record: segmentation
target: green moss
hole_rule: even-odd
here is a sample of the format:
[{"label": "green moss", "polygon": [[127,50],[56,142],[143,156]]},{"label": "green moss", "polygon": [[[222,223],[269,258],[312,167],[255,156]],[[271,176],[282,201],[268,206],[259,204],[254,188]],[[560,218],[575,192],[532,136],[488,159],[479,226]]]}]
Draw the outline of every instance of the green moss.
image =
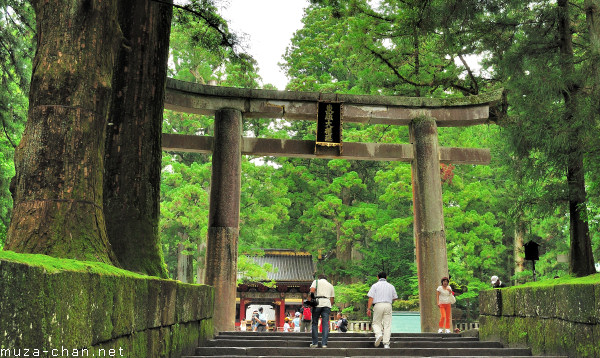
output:
[{"label": "green moss", "polygon": [[112,321],[113,329],[112,336],[115,337],[126,335],[134,332],[134,313],[136,309],[134,306],[135,281],[128,277],[119,278],[119,284],[114,286],[113,305],[114,309],[113,310]]},{"label": "green moss", "polygon": [[145,331],[141,333],[134,333],[129,341],[127,346],[128,350],[126,356],[139,357],[150,357],[149,351],[149,347],[150,343],[148,335]]},{"label": "green moss", "polygon": [[[0,253],[0,321],[4,325],[0,335],[0,347],[38,347],[43,350],[60,347],[117,349],[122,348],[128,352],[127,357],[177,357],[183,350],[191,350],[201,337],[212,337],[212,310],[214,299],[214,290],[209,286],[184,284],[171,280],[163,280],[122,270],[106,264],[54,258],[43,255],[21,254],[5,251]],[[201,320],[209,321],[203,324]]]},{"label": "green moss", "polygon": [[42,269],[31,267],[19,269],[13,265],[8,265],[0,262],[0,322],[2,322],[2,329],[0,333],[0,348],[15,347],[19,344],[32,347],[47,348],[42,322],[39,317],[39,312],[44,312],[44,294],[37,286],[30,283],[43,281],[44,274]]},{"label": "green moss", "polygon": [[550,320],[543,319],[541,320],[531,319],[528,325],[527,331],[528,335],[527,340],[528,347],[531,348],[533,354],[538,355],[545,354],[546,339],[548,330],[547,325]]},{"label": "green moss", "polygon": [[582,277],[567,276],[555,279],[549,279],[533,282],[529,282],[524,284],[511,287],[503,289],[518,289],[524,287],[545,287],[559,285],[569,285],[592,284],[600,284],[600,272],[595,274]]},{"label": "green moss", "polygon": [[90,276],[68,271],[64,271],[50,275],[44,275],[44,280],[40,287],[44,297],[43,302],[44,311],[52,315],[42,315],[43,321],[42,329],[45,337],[51,337],[52,341],[48,340],[51,348],[58,348],[62,345],[68,347],[84,347],[92,344],[92,334],[89,328],[90,314],[89,308],[95,299],[90,297],[91,293],[88,288]]},{"label": "green moss", "polygon": [[214,329],[213,319],[211,318],[209,319],[205,319],[200,322],[200,342],[203,342],[213,338],[215,334]]},{"label": "green moss", "polygon": [[516,295],[516,291],[506,290],[496,290],[501,294],[502,298],[502,315],[514,316],[517,308],[521,303],[517,304]]},{"label": "green moss", "polygon": [[417,128],[423,125],[430,125],[431,122],[435,123],[435,118],[424,115],[420,115],[412,120],[412,125],[416,128]]},{"label": "green moss", "polygon": [[[484,291],[480,295],[480,304],[482,315],[480,319],[480,338],[485,339],[497,339],[510,346],[528,346],[534,355],[558,355],[600,358],[600,273],[581,278],[569,277],[538,282],[497,290]],[[497,301],[494,292],[502,294],[503,308],[502,317],[491,316],[494,310],[489,308]]]},{"label": "green moss", "polygon": [[152,276],[148,276],[121,269],[111,265],[92,261],[82,261],[70,259],[64,259],[38,254],[29,254],[17,253],[10,251],[0,251],[0,260],[25,264],[29,266],[33,266],[42,268],[49,273],[54,273],[62,271],[68,271],[94,273],[105,275],[125,276],[137,278],[159,278]]},{"label": "green moss", "polygon": [[598,322],[600,318],[597,313],[596,306],[598,297],[595,294],[595,285],[585,284],[571,284],[569,285],[559,285],[555,287],[556,295],[555,304],[557,308],[557,312],[556,317],[570,321],[583,323],[594,324]]}]

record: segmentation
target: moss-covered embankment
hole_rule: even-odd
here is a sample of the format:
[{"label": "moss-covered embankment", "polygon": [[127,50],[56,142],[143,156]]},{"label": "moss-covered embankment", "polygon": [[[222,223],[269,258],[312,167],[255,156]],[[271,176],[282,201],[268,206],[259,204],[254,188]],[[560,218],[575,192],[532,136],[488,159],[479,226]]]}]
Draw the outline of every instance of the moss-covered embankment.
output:
[{"label": "moss-covered embankment", "polygon": [[600,273],[582,278],[564,278],[534,283],[508,288],[484,291],[480,293],[480,325],[479,332],[481,340],[498,340],[512,347],[528,346],[532,349],[533,354],[564,355],[571,357],[600,357]]},{"label": "moss-covered embankment", "polygon": [[[39,351],[89,349],[89,356],[101,349],[105,349],[106,356],[143,357],[177,357],[192,352],[199,342],[213,336],[212,316],[214,297],[213,287],[203,285],[194,285],[137,274],[100,263],[52,258],[42,255],[18,254],[0,250],[0,349],[21,349],[21,355],[27,348],[32,357],[35,349]],[[110,348],[115,355],[109,355]]]}]

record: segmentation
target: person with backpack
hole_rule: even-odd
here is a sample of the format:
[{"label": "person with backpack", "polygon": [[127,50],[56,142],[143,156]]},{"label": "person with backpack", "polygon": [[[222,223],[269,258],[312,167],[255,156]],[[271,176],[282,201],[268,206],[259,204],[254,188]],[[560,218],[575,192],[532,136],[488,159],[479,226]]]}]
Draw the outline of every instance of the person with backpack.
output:
[{"label": "person with backpack", "polygon": [[348,322],[346,318],[342,316],[342,314],[338,312],[337,317],[338,320],[336,324],[338,331],[342,332],[343,333],[347,332],[348,328],[347,329],[348,323]]},{"label": "person with backpack", "polygon": [[311,309],[307,304],[303,304],[302,309],[302,314],[301,312],[302,317],[300,325],[300,332],[310,332],[312,319],[312,314]]}]

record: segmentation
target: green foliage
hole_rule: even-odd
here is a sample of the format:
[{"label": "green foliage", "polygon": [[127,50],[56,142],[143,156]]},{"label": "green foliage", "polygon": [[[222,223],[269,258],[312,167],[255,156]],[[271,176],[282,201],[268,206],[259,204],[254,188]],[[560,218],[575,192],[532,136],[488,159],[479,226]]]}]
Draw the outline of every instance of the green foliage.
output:
[{"label": "green foliage", "polygon": [[171,31],[171,60],[168,74],[174,78],[192,82],[207,83],[211,80],[216,80],[227,83],[227,85],[254,88],[256,84],[255,62],[250,56],[237,50],[241,42],[237,35],[229,31],[228,24],[218,13],[213,0],[190,0],[184,7],[176,6]]},{"label": "green foliage", "polygon": [[238,259],[238,277],[237,284],[245,283],[260,282],[264,285],[268,287],[275,287],[276,282],[268,280],[268,273],[272,273],[277,272],[277,268],[273,268],[271,264],[267,263],[261,266],[257,265],[252,259],[252,258],[246,255],[240,255]]},{"label": "green foliage", "polygon": [[12,208],[12,198],[9,191],[10,180],[15,174],[13,157],[15,148],[18,144],[23,131],[27,115],[28,104],[27,98],[31,73],[31,59],[33,55],[33,40],[35,23],[33,11],[28,1],[16,0],[0,0],[0,249],[3,247],[9,224]]},{"label": "green foliage", "polygon": [[371,285],[364,283],[356,283],[358,284],[340,285],[334,285],[336,295],[335,300],[336,307],[345,307],[341,313],[347,315],[349,319],[365,319],[365,311],[368,299],[367,294]]},{"label": "green foliage", "polygon": [[[522,11],[523,5],[519,2],[502,4],[504,11],[495,13],[494,20],[506,25],[499,27],[488,26],[489,31],[482,44],[487,47],[492,38],[506,37],[511,40],[492,50],[485,64],[492,68],[508,90],[509,116],[500,123],[505,130],[505,139],[509,145],[505,148],[513,160],[513,177],[520,191],[513,194],[517,214],[524,214],[532,219],[531,227],[538,227],[538,232],[544,230],[540,223],[550,217],[563,218],[563,225],[570,225],[572,245],[587,249],[589,244],[586,226],[596,226],[598,221],[588,215],[598,209],[597,196],[586,192],[590,188],[596,188],[597,181],[595,164],[598,158],[598,141],[599,105],[596,99],[600,82],[597,68],[598,44],[591,39],[598,36],[598,30],[588,26],[592,14],[587,7],[590,3],[582,1],[569,2],[526,2],[531,11]],[[598,231],[591,230],[592,247],[598,254]],[[572,174],[580,170],[585,174],[579,179]],[[587,261],[582,258],[578,264],[587,266]],[[556,248],[558,252],[565,250],[564,246]],[[574,189],[574,184],[580,185],[579,189]],[[568,214],[574,219],[569,223]],[[552,243],[548,251],[555,249]],[[560,273],[564,268],[557,268]]]},{"label": "green foliage", "polygon": [[419,307],[420,307],[418,299],[409,299],[407,300],[397,300],[393,302],[392,306],[394,311],[419,311]]}]

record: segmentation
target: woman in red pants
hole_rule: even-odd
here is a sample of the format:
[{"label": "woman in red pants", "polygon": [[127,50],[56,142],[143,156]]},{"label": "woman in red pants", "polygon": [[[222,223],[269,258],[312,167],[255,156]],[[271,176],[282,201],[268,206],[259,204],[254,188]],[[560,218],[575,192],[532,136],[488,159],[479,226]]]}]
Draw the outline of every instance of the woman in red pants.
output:
[{"label": "woman in red pants", "polygon": [[438,287],[436,295],[437,299],[437,304],[440,309],[441,317],[439,323],[439,328],[438,333],[443,333],[445,327],[445,333],[451,333],[450,327],[451,315],[451,306],[453,299],[453,293],[451,288],[449,285],[449,280],[446,276],[441,279],[441,286]]}]

